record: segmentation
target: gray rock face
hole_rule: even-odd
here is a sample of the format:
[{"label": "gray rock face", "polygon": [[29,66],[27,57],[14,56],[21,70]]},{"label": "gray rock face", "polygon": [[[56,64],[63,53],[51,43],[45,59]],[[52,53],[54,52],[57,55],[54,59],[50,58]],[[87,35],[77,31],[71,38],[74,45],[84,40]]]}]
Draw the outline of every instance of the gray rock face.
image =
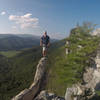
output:
[{"label": "gray rock face", "polygon": [[96,28],[98,29],[94,30],[92,34],[95,35],[96,35],[100,36],[100,28]]},{"label": "gray rock face", "polygon": [[72,87],[68,88],[67,88],[65,96],[65,100],[87,100],[93,96],[94,95],[91,89],[90,88],[86,88],[86,87],[80,84],[74,84]]},{"label": "gray rock face", "polygon": [[100,92],[100,46],[97,51],[97,55],[96,56],[92,61],[91,63],[92,63],[91,67],[87,68],[86,69],[86,70],[83,75],[83,80],[85,84],[84,85],[80,84],[73,85],[72,87],[68,88],[67,88],[65,96],[65,100],[84,100],[88,98],[88,99],[94,96],[95,94],[95,90],[99,90]]},{"label": "gray rock face", "polygon": [[54,93],[49,93],[46,91],[41,91],[40,94],[33,100],[66,100],[64,98],[56,96]]},{"label": "gray rock face", "polygon": [[75,85],[74,84],[71,88],[67,88],[66,92],[67,92],[65,95],[65,100],[77,100],[77,99],[76,95],[80,94],[79,95],[83,92],[82,91],[79,86]]},{"label": "gray rock face", "polygon": [[100,90],[100,49],[98,49],[96,57],[94,60],[95,62],[94,66],[87,69],[86,73],[84,73],[84,77],[83,77],[85,82],[87,82],[87,84],[85,86],[94,90],[95,91],[96,90]]},{"label": "gray rock face", "polygon": [[[66,49],[66,56],[69,52],[69,49],[67,47]],[[66,40],[66,44],[68,47],[69,43],[68,40],[67,42]]]},{"label": "gray rock face", "polygon": [[44,56],[43,59],[42,57],[37,66],[37,68],[36,73],[34,78],[34,82],[33,83],[29,88],[22,91],[16,96],[11,99],[12,100],[33,100],[33,99],[40,90],[40,88],[42,84],[44,76],[46,70],[47,60]]}]

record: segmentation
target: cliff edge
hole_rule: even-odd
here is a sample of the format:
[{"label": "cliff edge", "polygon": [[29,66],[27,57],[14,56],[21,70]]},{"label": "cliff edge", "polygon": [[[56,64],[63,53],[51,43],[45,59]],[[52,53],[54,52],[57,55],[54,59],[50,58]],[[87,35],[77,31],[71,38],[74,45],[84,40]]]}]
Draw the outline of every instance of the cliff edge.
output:
[{"label": "cliff edge", "polygon": [[38,94],[41,88],[41,86],[44,80],[44,75],[46,71],[47,59],[48,58],[44,57],[42,58],[41,58],[37,66],[36,73],[34,79],[34,81],[31,86],[27,89],[25,89],[22,91],[17,95],[10,100],[33,100],[34,98],[37,94],[37,92]]}]

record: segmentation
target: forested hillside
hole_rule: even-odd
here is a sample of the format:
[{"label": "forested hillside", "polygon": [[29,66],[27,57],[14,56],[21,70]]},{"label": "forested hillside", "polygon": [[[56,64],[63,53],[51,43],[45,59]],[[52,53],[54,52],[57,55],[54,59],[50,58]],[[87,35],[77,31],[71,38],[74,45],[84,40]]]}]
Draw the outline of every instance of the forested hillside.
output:
[{"label": "forested hillside", "polygon": [[40,51],[42,50],[38,47],[34,48],[28,50],[25,50],[21,53],[11,58],[7,58],[7,57],[1,55],[0,58],[0,99],[3,100],[10,100],[10,98],[18,93],[23,89],[27,87],[31,84],[33,80],[36,67],[37,64],[39,59],[40,59],[41,55]]},{"label": "forested hillside", "polygon": [[[24,50],[19,53],[16,56],[10,57],[11,58],[1,55],[3,58],[1,62],[0,60],[0,64],[3,66],[0,66],[0,80],[1,78],[0,83],[0,99],[5,100],[10,100],[10,98],[11,98],[17,94],[22,90],[25,88],[28,88],[31,84],[33,82],[34,76],[38,62],[42,56],[41,51],[42,50],[41,47],[32,47],[34,48]],[[49,49],[49,53],[48,53],[49,55],[48,56],[52,54],[52,52],[56,49],[54,48],[59,48],[61,46],[65,44],[65,40],[64,40],[57,42],[53,43]]]},{"label": "forested hillside", "polygon": [[18,35],[4,34],[0,34],[0,51],[16,50],[19,50],[25,48],[31,48],[31,47],[39,45],[39,41],[40,37],[38,37],[31,35]]}]

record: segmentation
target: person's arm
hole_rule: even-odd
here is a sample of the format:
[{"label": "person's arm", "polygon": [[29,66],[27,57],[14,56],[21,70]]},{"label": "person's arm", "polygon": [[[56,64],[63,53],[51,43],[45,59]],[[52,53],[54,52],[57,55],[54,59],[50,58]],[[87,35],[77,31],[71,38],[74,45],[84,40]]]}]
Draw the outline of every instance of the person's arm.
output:
[{"label": "person's arm", "polygon": [[42,39],[40,39],[40,46],[42,46]]}]

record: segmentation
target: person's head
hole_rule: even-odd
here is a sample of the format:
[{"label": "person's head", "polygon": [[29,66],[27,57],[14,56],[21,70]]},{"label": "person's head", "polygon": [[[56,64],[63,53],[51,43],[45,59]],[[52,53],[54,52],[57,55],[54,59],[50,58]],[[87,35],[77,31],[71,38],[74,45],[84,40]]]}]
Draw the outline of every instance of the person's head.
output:
[{"label": "person's head", "polygon": [[45,31],[43,35],[46,36],[47,35],[47,31]]}]

